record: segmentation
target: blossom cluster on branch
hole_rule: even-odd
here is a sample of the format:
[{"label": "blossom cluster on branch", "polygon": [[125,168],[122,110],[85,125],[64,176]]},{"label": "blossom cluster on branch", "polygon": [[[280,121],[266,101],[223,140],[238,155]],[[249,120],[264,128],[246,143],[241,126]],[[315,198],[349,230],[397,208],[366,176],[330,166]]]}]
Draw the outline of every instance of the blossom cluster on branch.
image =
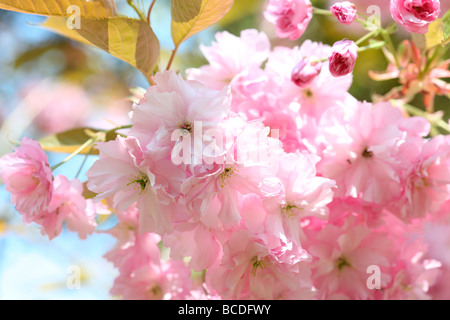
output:
[{"label": "blossom cluster on branch", "polygon": [[[212,45],[199,47],[209,64],[186,70],[186,78],[170,70],[154,73],[152,84],[133,106],[127,131],[101,142],[98,134],[88,141],[99,151],[99,157],[86,173],[86,184],[59,175],[53,178],[47,158],[38,142],[25,137],[14,152],[0,158],[0,176],[24,222],[41,224],[41,231],[51,239],[61,234],[63,223],[82,238],[95,232],[107,232],[117,239],[116,245],[104,255],[120,271],[110,292],[126,299],[413,299],[448,298],[448,280],[450,276],[450,135],[429,135],[433,124],[424,116],[406,116],[404,107],[388,99],[375,103],[357,100],[348,92],[353,80],[352,74],[359,51],[367,49],[348,39],[336,42],[333,46],[308,40],[295,47],[272,46],[267,35],[255,29],[246,29],[238,37],[225,31],[216,34]],[[263,16],[275,25],[277,37],[296,39],[303,34],[315,10],[309,0],[270,0]],[[392,17],[410,32],[425,33],[428,27],[440,14],[439,0],[391,0]],[[328,13],[344,24],[354,23],[357,13],[354,5],[347,1],[332,6]],[[96,213],[105,211],[118,216],[118,224],[108,231],[96,231]],[[385,30],[376,29],[360,42],[381,34],[389,36]],[[95,196],[86,198],[86,189]],[[386,39],[380,46],[389,46]]]}]

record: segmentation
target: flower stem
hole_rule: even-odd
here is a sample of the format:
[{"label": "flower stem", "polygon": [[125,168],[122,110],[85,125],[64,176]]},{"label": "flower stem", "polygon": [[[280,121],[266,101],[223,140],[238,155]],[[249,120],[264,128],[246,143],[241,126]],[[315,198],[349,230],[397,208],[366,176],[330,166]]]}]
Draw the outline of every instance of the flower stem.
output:
[{"label": "flower stem", "polygon": [[168,64],[166,68],[166,70],[169,70],[172,64],[177,51],[179,46],[179,45],[180,44],[176,45],[174,51],[173,49],[172,54],[169,60]]},{"label": "flower stem", "polygon": [[374,36],[378,35],[379,31],[378,29],[376,30],[374,30],[368,33],[356,41],[355,44],[358,45],[365,41],[366,40]]},{"label": "flower stem", "polygon": [[382,30],[381,33],[381,34],[387,45],[389,50],[392,54],[395,60],[396,65],[399,69],[400,68],[400,64],[398,58],[396,54],[396,51],[389,34],[386,30]]},{"label": "flower stem", "polygon": [[333,15],[330,10],[321,9],[316,7],[313,7],[313,14],[324,15],[333,16]]},{"label": "flower stem", "polygon": [[151,12],[155,3],[156,3],[156,0],[153,0],[148,11],[147,18],[148,23],[150,24],[150,18]]},{"label": "flower stem", "polygon": [[74,157],[80,153],[87,147],[94,143],[96,141],[97,137],[93,137],[88,140],[71,154],[69,156],[59,163],[51,167],[52,172],[54,170],[63,164],[70,160]]},{"label": "flower stem", "polygon": [[378,49],[383,47],[387,44],[386,43],[385,41],[378,41],[380,42],[376,42],[363,47],[359,47],[358,50],[358,52],[361,52],[373,49]]},{"label": "flower stem", "polygon": [[133,2],[133,0],[127,0],[128,5],[132,7],[138,15],[140,19],[140,20],[148,22],[147,21],[147,19],[142,13],[135,5]]}]

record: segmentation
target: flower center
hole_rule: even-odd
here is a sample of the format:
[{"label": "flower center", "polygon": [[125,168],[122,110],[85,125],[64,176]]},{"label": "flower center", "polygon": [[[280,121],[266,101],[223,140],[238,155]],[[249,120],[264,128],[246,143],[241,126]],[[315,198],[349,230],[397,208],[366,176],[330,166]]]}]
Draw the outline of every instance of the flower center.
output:
[{"label": "flower center", "polygon": [[256,271],[257,273],[258,268],[263,269],[268,265],[268,262],[263,258],[258,260],[258,257],[256,256],[254,257],[253,257],[251,261],[252,265],[252,270],[253,276],[256,276]]},{"label": "flower center", "polygon": [[311,89],[307,88],[309,89],[304,90],[303,92],[305,97],[310,98],[314,97],[313,96],[313,91],[312,93]]},{"label": "flower center", "polygon": [[162,288],[158,285],[154,285],[153,287],[148,290],[148,294],[151,296],[148,298],[153,299],[157,299],[159,300],[163,298],[163,292]]},{"label": "flower center", "polygon": [[367,146],[362,153],[362,156],[366,158],[372,158],[373,154],[373,152],[368,150]]},{"label": "flower center", "polygon": [[223,170],[223,172],[218,176],[221,178],[222,182],[221,186],[222,188],[227,184],[229,179],[233,174],[234,172],[239,171],[234,167],[228,167]]},{"label": "flower center", "polygon": [[287,217],[291,218],[295,217],[295,215],[293,211],[293,209],[301,209],[299,210],[303,209],[291,204],[287,203],[281,206],[281,210],[285,215],[286,213]]},{"label": "flower center", "polygon": [[139,185],[141,189],[141,190],[139,194],[142,194],[145,190],[149,182],[149,180],[148,176],[142,173],[138,176],[134,178],[136,179],[130,181],[127,185],[128,186],[135,183]]},{"label": "flower center", "polygon": [[181,125],[180,126],[179,128],[183,130],[185,130],[190,133],[192,132],[192,123],[188,122],[185,123]]},{"label": "flower center", "polygon": [[339,271],[341,271],[346,267],[351,267],[350,263],[349,263],[345,257],[341,257],[337,259],[336,264]]}]

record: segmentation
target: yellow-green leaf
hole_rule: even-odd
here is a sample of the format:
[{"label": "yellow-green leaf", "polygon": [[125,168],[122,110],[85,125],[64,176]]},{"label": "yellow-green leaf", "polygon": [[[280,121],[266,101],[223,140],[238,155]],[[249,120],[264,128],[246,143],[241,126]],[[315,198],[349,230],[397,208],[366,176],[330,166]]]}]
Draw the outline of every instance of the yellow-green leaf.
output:
[{"label": "yellow-green leaf", "polygon": [[441,20],[437,19],[429,25],[427,34],[425,35],[426,43],[426,49],[429,49],[434,47],[438,45],[442,45],[445,39],[444,38],[444,26]]},{"label": "yellow-green leaf", "polygon": [[81,28],[71,30],[65,26],[64,18],[56,17],[49,17],[41,26],[50,29],[59,34],[80,42],[89,44],[101,49],[137,68],[148,78],[152,75],[155,66],[159,56],[160,47],[159,42],[152,29],[147,23],[140,20],[124,17],[114,17],[98,19],[88,18],[82,18],[80,22]]},{"label": "yellow-green leaf", "polygon": [[227,14],[233,5],[234,0],[171,0],[171,16],[172,14],[171,31],[173,40],[176,47],[188,38],[214,24]]},{"label": "yellow-green leaf", "polygon": [[67,16],[72,14],[72,12],[67,12],[68,8],[73,5],[80,7],[80,13],[81,17],[92,17],[99,18],[115,16],[116,12],[115,4],[114,0],[0,0],[0,9],[40,15],[53,16]]},{"label": "yellow-green leaf", "polygon": [[[74,152],[78,149],[87,141],[101,131],[101,130],[90,128],[78,128],[50,135],[38,140],[44,150],[47,151],[59,153],[65,153],[70,154]],[[103,141],[108,141],[116,139],[118,134],[114,132],[110,132],[104,137]],[[82,154],[86,154],[90,152],[91,147],[88,146],[79,153]],[[98,154],[98,150],[94,148],[90,153],[94,155]]]}]

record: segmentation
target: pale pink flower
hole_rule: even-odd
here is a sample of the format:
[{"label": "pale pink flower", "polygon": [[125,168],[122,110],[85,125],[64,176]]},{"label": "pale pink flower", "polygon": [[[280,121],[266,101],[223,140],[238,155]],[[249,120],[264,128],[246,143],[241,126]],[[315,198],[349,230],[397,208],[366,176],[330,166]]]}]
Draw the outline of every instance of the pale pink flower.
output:
[{"label": "pale pink flower", "polygon": [[276,35],[280,38],[288,38],[292,40],[298,39],[305,31],[313,15],[313,9],[310,0],[270,0],[264,12],[264,16],[267,20],[275,25]]},{"label": "pale pink flower", "polygon": [[155,75],[155,79],[156,85],[150,87],[147,92],[144,99],[138,104],[134,106],[131,116],[133,126],[130,130],[129,134],[138,138],[144,148],[154,138],[160,140],[164,139],[169,141],[174,130],[183,130],[192,134],[195,130],[194,122],[201,121],[203,129],[208,129],[216,126],[223,118],[230,108],[230,96],[227,86],[220,91],[211,89],[196,81],[189,80],[185,80],[179,75],[172,71],[164,71]]},{"label": "pale pink flower", "polygon": [[406,28],[409,32],[416,33],[420,33],[424,34],[428,32],[428,25],[437,19],[440,13],[440,0],[390,0],[390,6],[391,14],[394,20]]},{"label": "pale pink flower", "polygon": [[64,222],[68,230],[77,232],[81,239],[85,239],[87,235],[93,233],[97,225],[95,218],[95,212],[87,211],[86,201],[83,196],[83,187],[81,182],[77,179],[70,181],[64,176],[59,175],[54,178],[54,190],[52,198],[46,211],[40,214],[34,221],[42,226],[41,233],[48,235],[50,240],[56,237],[61,233]]},{"label": "pale pink flower", "polygon": [[134,270],[129,274],[121,274],[115,279],[113,288],[111,290],[111,294],[120,296],[126,300],[178,300],[185,299],[190,292],[192,287],[192,281],[190,278],[190,269],[185,266],[183,262],[179,261],[170,261],[168,262],[160,261],[156,264],[150,263]]},{"label": "pale pink flower", "polygon": [[215,230],[207,227],[200,223],[186,222],[177,225],[172,233],[164,236],[163,241],[164,245],[170,249],[170,257],[173,259],[179,260],[185,257],[190,257],[188,265],[194,270],[198,272],[209,268],[218,262],[222,254],[222,248],[217,236]]},{"label": "pale pink flower", "polygon": [[268,213],[266,219],[266,232],[275,236],[284,235],[299,247],[302,234],[300,224],[302,219],[306,217],[314,216],[322,218],[326,218],[328,213],[327,204],[331,202],[333,198],[333,189],[335,182],[325,178],[317,176],[315,168],[316,164],[320,159],[315,155],[299,152],[295,154],[285,154],[280,159],[279,169],[277,175],[282,183],[284,192],[280,196],[269,198],[263,201],[266,209]]},{"label": "pale pink flower", "polygon": [[185,197],[186,208],[208,227],[227,228],[238,224],[241,218],[239,209],[239,205],[242,195],[254,193],[266,198],[277,194],[281,191],[281,185],[275,174],[278,156],[281,151],[279,141],[267,136],[270,130],[259,121],[252,121],[247,123],[245,128],[240,132],[232,130],[236,136],[232,137],[232,143],[227,147],[226,154],[222,157],[223,161],[212,165],[203,166],[182,184],[182,192]]},{"label": "pale pink flower", "polygon": [[160,251],[158,245],[161,239],[159,235],[152,233],[141,233],[139,225],[139,213],[135,204],[125,211],[116,213],[119,221],[116,226],[107,232],[117,239],[115,246],[103,256],[115,265],[122,274],[131,274],[133,271],[151,263],[158,263],[161,258]]},{"label": "pale pink flower", "polygon": [[389,273],[390,273],[392,280],[389,284],[377,293],[377,299],[396,300],[429,300],[431,297],[429,293],[430,288],[434,285],[441,274],[441,262],[434,259],[426,259],[428,248],[427,244],[419,237],[408,234],[410,230],[405,225],[403,237],[396,237],[393,246],[396,251],[395,260]]},{"label": "pale pink flower", "polygon": [[330,8],[331,13],[337,18],[340,23],[348,25],[352,23],[355,20],[357,12],[354,4],[348,1],[344,1],[342,2],[338,2],[332,5]]},{"label": "pale pink flower", "polygon": [[[119,136],[116,140],[97,144],[100,154],[100,158],[92,166],[86,174],[88,178],[88,189],[98,194],[94,199],[98,201],[113,196],[113,207],[120,211],[124,211],[137,201],[142,232],[153,232],[162,233],[172,230],[171,220],[172,216],[172,195],[167,191],[168,185],[160,185],[154,174],[157,164],[145,155],[137,139],[133,137],[124,138]],[[167,167],[158,173],[164,176],[171,176],[167,172],[172,167]],[[157,179],[160,181],[165,179]]]},{"label": "pale pink flower", "polygon": [[358,47],[353,41],[349,40],[343,40],[333,43],[332,52],[329,58],[329,69],[332,76],[337,77],[345,76],[353,71],[358,55]]},{"label": "pale pink flower", "polygon": [[409,167],[405,175],[404,190],[400,199],[395,202],[399,209],[400,216],[405,219],[418,218],[424,217],[428,213],[436,213],[440,208],[450,197],[450,142],[442,136],[438,136],[425,142],[421,148],[421,151],[414,161]]},{"label": "pale pink flower", "polygon": [[403,118],[401,112],[389,103],[381,103],[373,105],[366,103],[358,103],[355,107],[330,109],[328,113],[323,115],[321,125],[321,138],[324,144],[323,158],[319,165],[319,172],[328,178],[333,179],[337,182],[336,196],[359,198],[367,202],[383,203],[399,195],[401,190],[400,179],[401,162],[396,158],[399,147],[405,140],[405,133],[399,130],[398,124]]},{"label": "pale pink flower", "polygon": [[312,297],[312,287],[309,279],[310,272],[305,262],[309,260],[309,255],[303,250],[295,252],[286,243],[284,247],[270,249],[263,240],[254,236],[246,230],[240,230],[233,233],[229,239],[223,246],[224,255],[220,264],[207,270],[206,277],[206,283],[213,288],[225,299],[307,299]]},{"label": "pale pink flower", "polygon": [[192,80],[196,80],[213,89],[220,90],[231,83],[233,89],[233,79],[243,71],[260,67],[263,62],[267,59],[270,49],[270,43],[265,33],[252,29],[242,30],[239,38],[226,31],[216,33],[215,40],[209,48],[200,44],[200,49],[210,64],[196,69],[191,68],[186,70],[187,79]]},{"label": "pale pink flower", "polygon": [[31,221],[38,215],[45,211],[51,200],[53,192],[52,172],[49,166],[47,156],[42,149],[39,143],[31,139],[24,137],[21,141],[21,145],[15,148],[15,151],[0,158],[0,176],[2,183],[6,185],[6,189],[11,195],[11,202],[16,205],[17,211],[23,215],[25,221]]},{"label": "pale pink flower", "polygon": [[327,63],[322,64],[322,69],[318,76],[308,85],[302,88],[298,86],[291,81],[291,77],[292,71],[299,61],[305,58],[313,56],[319,59],[328,58],[331,52],[331,47],[320,43],[312,42],[306,39],[300,47],[289,48],[285,47],[276,47],[271,54],[265,68],[266,75],[271,80],[266,87],[266,92],[273,93],[279,104],[278,108],[297,110],[298,114],[312,116],[316,118],[320,118],[321,114],[327,109],[340,103],[355,99],[347,92],[352,82],[352,75],[350,74],[337,80],[330,74],[329,68]]},{"label": "pale pink flower", "polygon": [[309,244],[306,248],[313,257],[312,278],[319,299],[329,299],[337,294],[342,294],[352,299],[366,299],[373,296],[374,290],[368,289],[367,280],[370,275],[366,272],[368,267],[374,265],[381,269],[380,282],[381,287],[386,287],[390,280],[390,276],[386,272],[392,258],[392,244],[385,233],[372,231],[363,224],[355,223],[355,219],[351,216],[338,226],[329,224],[318,232],[307,233]]}]

